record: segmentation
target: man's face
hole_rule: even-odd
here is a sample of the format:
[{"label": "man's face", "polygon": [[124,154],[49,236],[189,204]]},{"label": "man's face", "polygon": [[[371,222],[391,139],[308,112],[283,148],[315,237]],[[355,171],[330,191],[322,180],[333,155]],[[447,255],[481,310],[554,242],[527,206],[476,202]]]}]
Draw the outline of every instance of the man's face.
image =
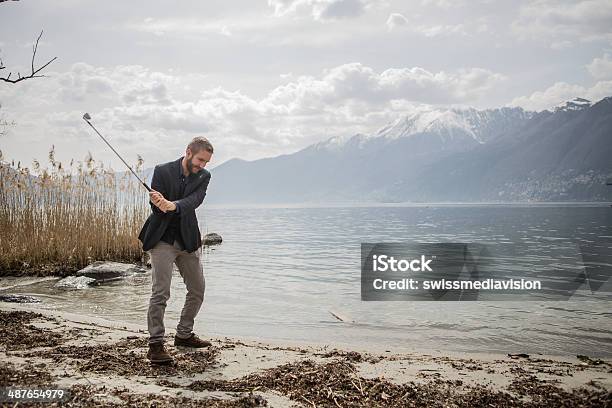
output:
[{"label": "man's face", "polygon": [[195,174],[202,170],[211,159],[212,153],[209,152],[203,149],[198,152],[193,154],[189,148],[186,151],[186,157],[187,161],[186,164],[190,174]]}]

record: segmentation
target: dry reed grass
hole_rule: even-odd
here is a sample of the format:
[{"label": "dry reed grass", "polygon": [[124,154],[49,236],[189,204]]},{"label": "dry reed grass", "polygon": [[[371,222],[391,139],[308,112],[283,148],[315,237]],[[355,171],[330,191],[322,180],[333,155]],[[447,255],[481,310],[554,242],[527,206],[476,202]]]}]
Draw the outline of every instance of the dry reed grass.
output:
[{"label": "dry reed grass", "polygon": [[[44,168],[35,159],[31,169],[18,164],[4,162],[0,151],[0,275],[13,274],[32,274],[41,275],[56,274],[65,275],[83,267],[95,260],[140,261],[142,253],[137,234],[149,212],[148,194],[127,171],[120,177],[112,170],[95,161],[90,155],[82,162],[71,161],[67,167],[55,159],[55,151],[52,146],[48,158],[50,167]],[[143,163],[140,156],[134,170],[141,172]]]}]

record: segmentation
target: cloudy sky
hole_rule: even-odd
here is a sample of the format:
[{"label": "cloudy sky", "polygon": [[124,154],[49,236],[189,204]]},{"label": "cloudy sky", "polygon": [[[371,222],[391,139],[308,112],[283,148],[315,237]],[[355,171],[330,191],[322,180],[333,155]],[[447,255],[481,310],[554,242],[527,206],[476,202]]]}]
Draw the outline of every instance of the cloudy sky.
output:
[{"label": "cloudy sky", "polygon": [[45,159],[50,146],[55,145],[59,160],[83,159],[88,153],[119,170],[121,164],[81,119],[84,112],[90,112],[98,128],[132,163],[140,153],[147,167],[179,157],[188,141],[195,135],[206,135],[217,149],[212,166],[236,156],[248,160],[292,152],[329,137],[371,132],[422,104],[439,106],[468,105],[483,109],[511,105],[539,111],[579,95],[595,101],[612,94],[612,3],[608,0],[574,1],[409,0],[401,1],[341,0],[257,0],[235,1],[145,1],[111,2],[66,0],[59,2],[23,0],[0,3],[0,57],[6,67],[0,74],[29,71],[33,44],[41,29],[45,29],[36,59],[40,65],[56,55],[58,59],[44,71],[47,77],[10,84],[0,82],[0,119],[16,123],[0,140],[3,157],[30,164],[33,158]]}]

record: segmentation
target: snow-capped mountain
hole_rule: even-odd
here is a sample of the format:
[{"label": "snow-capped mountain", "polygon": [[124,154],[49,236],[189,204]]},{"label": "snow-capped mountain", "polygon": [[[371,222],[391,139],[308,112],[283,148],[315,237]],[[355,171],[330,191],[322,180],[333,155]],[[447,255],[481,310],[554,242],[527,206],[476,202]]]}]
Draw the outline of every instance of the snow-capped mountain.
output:
[{"label": "snow-capped mountain", "polygon": [[481,144],[531,118],[536,113],[527,111],[517,107],[513,108],[507,107],[496,109],[479,110],[472,108],[440,108],[429,106],[423,106],[408,114],[393,121],[370,135],[358,134],[351,137],[345,135],[331,138],[315,145],[318,150],[325,149],[337,151],[344,146],[350,145],[362,148],[368,147],[369,143],[378,138],[378,142],[385,141],[390,141],[422,134],[435,135],[445,144],[456,140],[464,144],[466,136]]},{"label": "snow-capped mountain", "polygon": [[208,203],[294,203],[317,202],[489,201],[612,200],[612,189],[604,183],[612,174],[612,96],[595,103],[579,98],[567,102],[552,111],[532,112],[506,107],[498,109],[450,108],[446,109],[426,107],[405,114],[373,133],[331,138],[291,154],[253,161],[231,160],[213,169],[213,178],[207,198]]},{"label": "snow-capped mountain", "polygon": [[484,143],[491,134],[502,132],[508,125],[528,119],[534,114],[519,108],[508,108],[481,110],[470,108],[454,108],[450,109],[429,108],[423,109],[399,119],[376,132],[376,137],[384,137],[388,139],[394,139],[420,133],[435,133],[444,134],[451,138],[457,134],[467,134],[474,138],[478,143]]},{"label": "snow-capped mountain", "polygon": [[576,97],[570,101],[567,101],[556,106],[553,110],[555,112],[564,111],[562,112],[573,111],[580,111],[584,109],[588,108],[592,105],[591,101],[580,97]]}]

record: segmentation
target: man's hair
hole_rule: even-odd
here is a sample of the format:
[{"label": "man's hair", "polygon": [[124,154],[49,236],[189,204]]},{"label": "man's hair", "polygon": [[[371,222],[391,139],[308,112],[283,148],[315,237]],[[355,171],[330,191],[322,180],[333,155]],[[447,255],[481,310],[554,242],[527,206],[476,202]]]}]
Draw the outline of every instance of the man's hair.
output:
[{"label": "man's hair", "polygon": [[197,154],[199,152],[204,149],[205,150],[212,154],[214,150],[212,145],[207,138],[202,136],[197,136],[199,137],[194,137],[187,147],[190,149],[193,154]]}]

